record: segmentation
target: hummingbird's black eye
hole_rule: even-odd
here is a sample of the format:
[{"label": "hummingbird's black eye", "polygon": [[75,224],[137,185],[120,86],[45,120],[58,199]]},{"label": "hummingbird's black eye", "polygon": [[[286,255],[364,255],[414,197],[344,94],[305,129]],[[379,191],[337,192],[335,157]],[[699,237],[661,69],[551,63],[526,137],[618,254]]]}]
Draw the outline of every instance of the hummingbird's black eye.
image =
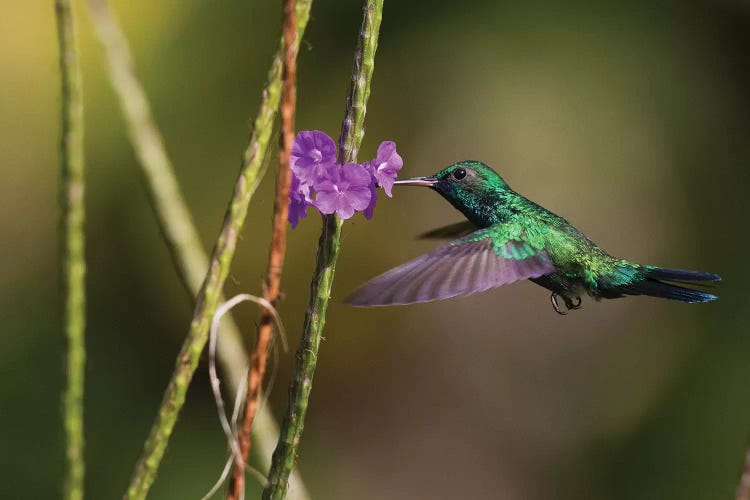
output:
[{"label": "hummingbird's black eye", "polygon": [[466,177],[466,170],[462,168],[457,168],[459,169],[455,169],[452,173],[453,177],[457,180],[461,180]]}]

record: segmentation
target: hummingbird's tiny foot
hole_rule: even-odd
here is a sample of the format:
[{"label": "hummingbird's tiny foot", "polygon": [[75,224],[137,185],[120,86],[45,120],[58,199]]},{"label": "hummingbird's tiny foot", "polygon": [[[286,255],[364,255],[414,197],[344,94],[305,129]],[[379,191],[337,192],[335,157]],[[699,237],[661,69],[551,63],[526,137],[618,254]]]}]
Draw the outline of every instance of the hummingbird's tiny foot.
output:
[{"label": "hummingbird's tiny foot", "polygon": [[573,300],[567,297],[564,297],[566,308],[569,310],[576,310],[581,308],[582,298],[579,296],[576,297],[577,302],[574,303]]},{"label": "hummingbird's tiny foot", "polygon": [[[553,307],[555,311],[556,312],[561,315],[565,315],[569,314],[566,311],[562,311],[559,306],[557,300],[558,294],[554,292],[552,292],[550,298]],[[570,309],[570,307],[567,308]]]}]

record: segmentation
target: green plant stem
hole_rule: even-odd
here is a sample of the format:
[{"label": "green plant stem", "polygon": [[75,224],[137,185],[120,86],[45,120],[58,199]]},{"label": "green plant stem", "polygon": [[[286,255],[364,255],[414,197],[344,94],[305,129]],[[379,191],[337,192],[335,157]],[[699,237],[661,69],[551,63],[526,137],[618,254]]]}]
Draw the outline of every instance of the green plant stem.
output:
[{"label": "green plant stem", "polygon": [[[241,171],[225,216],[222,228],[207,267],[208,271],[198,294],[189,333],[178,356],[175,369],[162,401],[156,420],[146,441],[143,452],[137,464],[125,497],[131,499],[144,499],[154,479],[186,395],[187,390],[208,337],[211,320],[221,300],[223,287],[235,252],[238,234],[242,229],[247,213],[248,204],[262,177],[265,157],[268,149],[281,91],[283,49],[281,47],[274,58],[248,146],[244,154]],[[297,0],[297,40],[301,39],[308,20],[312,0]]]},{"label": "green plant stem", "polygon": [[[104,48],[111,82],[122,110],[130,140],[143,173],[147,190],[163,236],[166,242],[179,277],[192,300],[197,296],[208,267],[209,258],[201,242],[190,212],[182,194],[162,137],[151,112],[151,108],[144,89],[137,77],[126,38],[107,0],[89,0],[89,11],[95,28]],[[244,376],[249,360],[243,344],[239,327],[228,312],[222,320],[221,333],[217,347],[217,356],[221,364],[229,386],[235,392]],[[279,429],[270,409],[267,405],[259,408],[253,432],[261,468],[268,470]],[[290,480],[295,486],[297,500],[306,500],[309,496],[300,475],[296,472]]]},{"label": "green plant stem", "polygon": [[83,411],[85,368],[85,277],[86,272],[84,226],[85,215],[84,198],[84,164],[82,87],[75,27],[70,3],[66,0],[56,0],[55,5],[60,56],[61,90],[60,192],[61,204],[60,236],[61,240],[61,282],[64,300],[63,322],[67,341],[67,362],[63,417],[66,439],[66,467],[63,497],[70,500],[83,499],[85,470],[84,461]]},{"label": "green plant stem", "polygon": [[[323,222],[311,287],[309,303],[305,317],[301,339],[297,354],[295,373],[290,389],[289,404],[282,426],[278,444],[273,455],[268,484],[263,494],[264,499],[280,500],[285,497],[288,486],[288,479],[295,465],[318,356],[319,346],[325,323],[327,307],[331,293],[337,259],[340,251],[342,221],[335,215],[323,216]],[[355,161],[364,135],[364,122],[369,95],[384,0],[366,0],[364,8],[364,16],[354,60],[354,68],[339,143],[339,163]]]}]

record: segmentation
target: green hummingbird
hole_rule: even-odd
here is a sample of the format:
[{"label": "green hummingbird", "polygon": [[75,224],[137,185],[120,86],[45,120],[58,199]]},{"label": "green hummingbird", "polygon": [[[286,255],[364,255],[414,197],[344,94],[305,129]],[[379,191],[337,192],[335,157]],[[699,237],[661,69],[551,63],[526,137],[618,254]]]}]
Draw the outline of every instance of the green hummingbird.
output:
[{"label": "green hummingbird", "polygon": [[421,236],[429,238],[453,237],[457,239],[409,262],[384,273],[361,286],[346,300],[352,306],[380,306],[419,303],[472,294],[524,279],[528,279],[551,291],[550,300],[555,311],[565,315],[558,302],[561,297],[567,310],[581,308],[581,296],[584,292],[595,299],[610,299],[633,295],[645,295],[689,303],[713,301],[717,296],[680,285],[699,282],[716,282],[722,279],[716,274],[643,265],[611,256],[564,219],[517,193],[490,166],[478,161],[462,161],[449,166],[431,176],[395,181],[397,185],[428,187],[436,191],[464,215],[468,221],[431,231]]}]

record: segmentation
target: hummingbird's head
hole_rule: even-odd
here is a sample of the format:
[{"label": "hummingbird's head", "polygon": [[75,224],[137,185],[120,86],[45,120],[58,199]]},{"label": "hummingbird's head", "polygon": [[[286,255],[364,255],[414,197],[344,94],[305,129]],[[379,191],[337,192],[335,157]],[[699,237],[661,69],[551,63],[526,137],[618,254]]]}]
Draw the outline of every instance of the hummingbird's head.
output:
[{"label": "hummingbird's head", "polygon": [[487,217],[493,217],[498,206],[505,202],[507,194],[512,192],[504,180],[491,168],[482,162],[468,160],[453,164],[428,177],[423,177],[397,181],[396,185],[413,185],[430,187],[439,193],[470,220],[476,223],[485,221]]}]

